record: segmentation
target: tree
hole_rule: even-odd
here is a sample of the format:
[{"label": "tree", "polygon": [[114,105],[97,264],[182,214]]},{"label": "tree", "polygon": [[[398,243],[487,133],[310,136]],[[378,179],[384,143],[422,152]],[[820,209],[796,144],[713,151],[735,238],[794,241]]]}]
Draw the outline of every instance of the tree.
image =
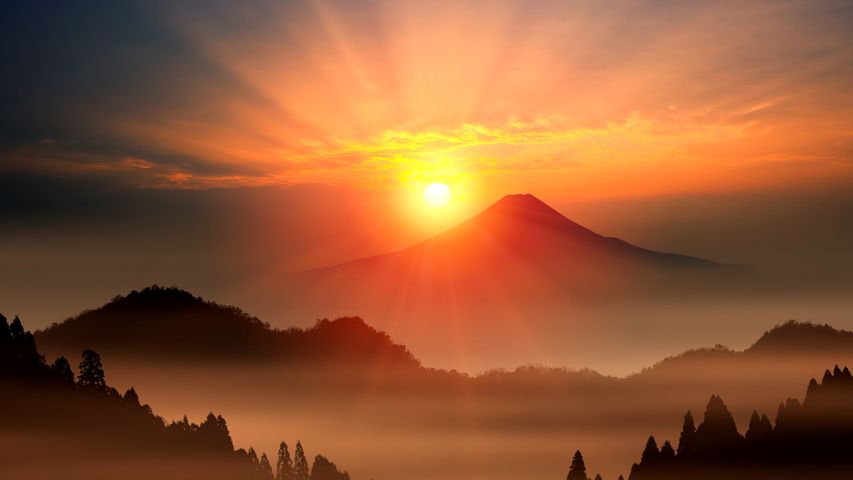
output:
[{"label": "tree", "polygon": [[256,452],[253,447],[250,447],[247,453],[249,461],[251,462],[253,466],[258,466],[259,462]]},{"label": "tree", "polygon": [[596,474],[595,479],[593,480],[603,480],[600,474]]},{"label": "tree", "polygon": [[59,356],[54,362],[51,366],[51,372],[59,379],[67,383],[72,384],[74,383],[74,374],[71,368],[69,363],[65,357]]},{"label": "tree", "polygon": [[141,407],[138,395],[133,387],[130,387],[122,398],[122,402],[127,405],[133,407]]},{"label": "tree", "polygon": [[259,469],[261,473],[265,479],[272,479],[273,475],[272,468],[266,453],[263,453],[261,457],[259,465]]},{"label": "tree", "polygon": [[293,463],[291,459],[287,444],[282,441],[280,445],[276,467],[275,480],[293,480],[294,473],[293,470]]},{"label": "tree", "polygon": [[10,326],[10,332],[12,340],[16,341],[22,339],[25,335],[25,331],[20,320],[18,316],[15,316]]},{"label": "tree", "polygon": [[317,455],[312,466],[310,480],[349,480],[349,476],[347,472],[340,472],[335,464],[330,461],[325,457],[321,455]]},{"label": "tree", "polygon": [[668,462],[675,459],[675,452],[669,440],[665,441],[660,450],[660,459],[665,462]]},{"label": "tree", "polygon": [[0,346],[7,344],[11,342],[11,334],[9,326],[6,317],[0,313]]},{"label": "tree", "polygon": [[687,411],[684,417],[683,427],[679,439],[679,443],[677,449],[677,455],[680,457],[687,455],[693,450],[693,442],[696,431],[694,420],[690,411]]},{"label": "tree", "polygon": [[589,480],[586,473],[586,468],[584,460],[581,453],[578,449],[574,455],[572,460],[568,474],[566,478],[568,480]]},{"label": "tree", "polygon": [[647,443],[642,454],[640,465],[650,465],[655,463],[659,460],[660,456],[660,451],[657,446],[654,436],[650,436],[647,441]]},{"label": "tree", "polygon": [[294,457],[293,480],[309,480],[310,478],[308,462],[300,441],[297,441]]},{"label": "tree", "polygon": [[100,356],[92,350],[87,349],[82,352],[82,360],[79,366],[78,380],[77,383],[79,387],[92,391],[106,392],[108,388],[105,381],[105,376]]},{"label": "tree", "polygon": [[[205,443],[213,448],[225,450],[233,450],[233,443],[225,419],[221,416],[217,416],[210,412],[204,421],[198,427],[197,431],[205,439]],[[255,460],[257,464],[257,457],[255,454]],[[249,453],[252,453],[251,448]]]}]

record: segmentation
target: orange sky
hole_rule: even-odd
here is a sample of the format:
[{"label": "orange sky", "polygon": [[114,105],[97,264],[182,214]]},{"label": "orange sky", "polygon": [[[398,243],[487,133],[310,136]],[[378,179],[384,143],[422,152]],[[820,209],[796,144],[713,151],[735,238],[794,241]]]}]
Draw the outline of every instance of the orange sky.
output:
[{"label": "orange sky", "polygon": [[[481,203],[507,192],[527,191],[574,200],[592,198],[748,189],[850,176],[853,43],[842,19],[850,10],[832,2],[713,2],[685,5],[656,2],[620,2],[606,7],[588,3],[499,1],[449,2],[401,1],[313,2],[255,2],[254,8],[230,6],[202,9],[194,5],[145,7],[142,11],[209,72],[145,57],[162,81],[125,85],[121,93],[140,98],[126,109],[71,104],[86,114],[91,130],[76,134],[116,146],[108,152],[62,147],[92,139],[46,137],[17,147],[14,160],[23,169],[118,172],[140,186],[167,188],[323,183],[377,189],[418,188],[431,181],[449,182],[459,196]],[[166,89],[181,101],[157,101]]]}]

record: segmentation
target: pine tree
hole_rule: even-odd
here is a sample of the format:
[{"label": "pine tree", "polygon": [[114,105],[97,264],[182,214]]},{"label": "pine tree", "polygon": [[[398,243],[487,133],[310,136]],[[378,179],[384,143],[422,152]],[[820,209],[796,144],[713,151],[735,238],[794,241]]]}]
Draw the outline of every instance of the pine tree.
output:
[{"label": "pine tree", "polygon": [[593,480],[603,480],[600,474],[596,474],[595,479]]},{"label": "pine tree", "polygon": [[649,465],[657,463],[660,457],[660,452],[657,446],[656,439],[652,436],[650,436],[647,441],[647,443],[642,454],[641,459],[640,465]]},{"label": "pine tree", "polygon": [[81,388],[93,391],[107,391],[104,372],[100,357],[94,350],[85,349],[82,354],[83,359],[80,364],[77,384]]},{"label": "pine tree", "polygon": [[340,472],[335,464],[322,455],[317,455],[314,460],[311,470],[310,479],[313,480],[349,480],[349,476],[347,472]]},{"label": "pine tree", "polygon": [[675,452],[669,440],[665,441],[660,450],[660,459],[665,462],[668,462],[675,459]]},{"label": "pine tree", "polygon": [[266,453],[263,453],[260,459],[259,468],[260,472],[264,479],[272,479],[273,475],[272,468]]},{"label": "pine tree", "polygon": [[134,407],[140,407],[141,405],[139,400],[138,395],[132,386],[125,394],[122,399],[122,403],[129,406]]},{"label": "pine tree", "polygon": [[693,441],[695,437],[696,430],[694,420],[690,411],[687,411],[684,417],[684,421],[682,431],[679,438],[679,443],[677,449],[677,456],[682,457],[686,455],[689,455],[693,448]]},{"label": "pine tree", "polygon": [[69,363],[65,357],[59,356],[54,362],[51,366],[51,372],[59,379],[67,383],[72,384],[74,383],[74,374],[71,368]]},{"label": "pine tree", "polygon": [[566,478],[568,480],[589,480],[586,473],[586,468],[584,460],[581,453],[578,449],[574,455],[572,460],[568,474]]},{"label": "pine tree", "polygon": [[287,444],[282,441],[278,452],[275,480],[293,480],[293,463],[291,459]]},{"label": "pine tree", "polygon": [[10,334],[13,341],[17,341],[22,340],[25,334],[25,331],[20,320],[18,316],[15,316],[10,326]]},{"label": "pine tree", "polygon": [[294,457],[293,480],[309,480],[310,476],[309,467],[307,459],[300,441],[297,441]]}]

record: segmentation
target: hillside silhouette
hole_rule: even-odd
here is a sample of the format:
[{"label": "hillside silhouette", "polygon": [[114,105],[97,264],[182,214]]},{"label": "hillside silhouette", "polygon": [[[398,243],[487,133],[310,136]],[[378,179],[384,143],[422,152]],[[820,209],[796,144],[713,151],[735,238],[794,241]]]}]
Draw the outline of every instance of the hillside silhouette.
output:
[{"label": "hillside silhouette", "polygon": [[405,347],[393,343],[385,333],[375,330],[358,317],[349,317],[332,320],[319,320],[312,328],[277,330],[237,308],[206,301],[183,290],[155,285],[114,299],[101,307],[87,311],[35,334],[39,344],[48,354],[61,355],[91,347],[104,354],[193,361],[258,362],[285,364],[315,364],[330,363],[354,366],[381,362],[403,368],[418,366],[418,362]]},{"label": "hillside silhouette", "polygon": [[[682,430],[675,449],[670,441],[665,441],[660,448],[654,436],[650,436],[642,453],[640,462],[632,466],[629,480],[685,480],[722,478],[739,480],[766,479],[847,479],[853,475],[853,458],[849,450],[853,437],[853,377],[848,368],[835,366],[832,371],[826,370],[820,383],[811,378],[803,402],[790,398],[779,404],[773,423],[767,415],[753,410],[745,433],[741,435],[732,414],[719,396],[711,395],[701,422],[698,427],[690,410],[685,414]],[[569,478],[589,478],[576,473],[586,468],[579,451],[571,463]]]},{"label": "hillside silhouette", "polygon": [[[311,328],[272,329],[268,324],[236,307],[205,300],[179,288],[154,285],[116,298],[102,306],[82,313],[35,333],[33,338],[49,356],[67,355],[89,348],[105,353],[114,353],[124,356],[178,361],[253,362],[269,365],[314,365],[326,363],[350,366],[380,362],[386,366],[406,369],[419,368],[421,363],[405,346],[397,343],[386,334],[372,327],[359,317],[346,317],[333,320],[320,320]],[[680,370],[696,368],[696,364],[730,366],[757,359],[790,356],[842,358],[853,353],[853,333],[830,326],[790,320],[767,331],[747,349],[738,351],[720,345],[692,350],[667,358],[626,378],[630,379],[647,378]],[[515,378],[535,372],[537,368],[527,367],[513,371],[487,371],[483,378],[492,378],[510,375]],[[575,372],[557,368],[544,368],[535,374],[558,375]]]},{"label": "hillside silhouette", "polygon": [[[78,332],[81,322],[72,320],[51,328],[77,343],[55,344],[51,353],[77,357],[82,349],[94,346],[110,366],[110,379],[125,387],[133,385],[145,393],[147,400],[177,418],[185,412],[204,416],[198,405],[227,413],[228,418],[275,442],[279,429],[299,423],[315,436],[302,439],[332,449],[350,471],[379,478],[398,478],[414,464],[430,463],[432,470],[423,472],[418,480],[440,477],[461,480],[480,472],[505,480],[558,471],[563,464],[549,466],[548,459],[563,458],[558,444],[530,444],[529,437],[544,438],[557,432],[578,443],[596,439],[584,450],[608,479],[631,462],[634,443],[652,432],[669,432],[667,420],[684,414],[685,404],[697,409],[712,391],[722,396],[735,416],[748,415],[753,408],[770,412],[779,399],[797,395],[804,379],[828,365],[853,363],[853,347],[846,344],[851,333],[824,325],[788,321],[764,333],[751,347],[737,351],[721,346],[685,352],[626,378],[603,375],[592,370],[531,365],[472,374],[421,366],[408,350],[355,318],[351,323],[321,322],[320,334],[298,347],[272,342],[265,348],[257,339],[304,338],[304,330],[272,330],[259,320],[176,289],[153,287],[120,297],[101,309],[110,315],[85,312],[74,319],[87,318],[93,333]],[[535,466],[493,460],[491,450],[472,449],[472,435],[481,443],[497,442],[497,448],[522,449]],[[352,351],[344,325],[354,328],[353,339],[362,335],[381,346]],[[213,312],[254,333],[247,335],[232,331],[222,334]],[[401,431],[429,432],[437,440],[426,449],[418,437],[400,436]],[[305,349],[318,347],[317,353],[275,352],[277,348]],[[225,348],[232,336],[247,354]],[[191,327],[181,326],[184,312],[205,312],[187,320]],[[115,322],[108,335],[99,329],[101,322]],[[179,301],[156,301],[150,306],[141,305],[162,297]],[[125,321],[136,326],[131,329],[121,328]],[[360,439],[369,437],[377,441],[363,444]],[[39,332],[33,340],[41,343],[43,332]],[[184,348],[187,342],[205,347]],[[173,336],[187,336],[178,343]],[[87,341],[88,334],[99,343]]]},{"label": "hillside silhouette", "polygon": [[699,364],[706,368],[737,368],[737,364],[744,364],[754,361],[771,361],[775,359],[800,357],[815,359],[845,359],[853,354],[853,332],[835,328],[829,325],[790,320],[767,331],[747,348],[741,351],[734,350],[719,344],[712,347],[701,348],[687,351],[675,356],[668,357],[632,376],[633,377],[650,377],[670,374],[677,371],[695,369]]},{"label": "hillside silhouette", "polygon": [[310,470],[301,443],[297,443],[293,460],[283,441],[274,468],[266,454],[258,455],[253,448],[235,450],[225,419],[210,412],[200,424],[192,423],[185,417],[180,421],[167,422],[142,403],[135,389],[130,387],[123,395],[107,384],[100,355],[91,349],[84,350],[76,377],[67,359],[61,356],[49,365],[38,351],[32,334],[26,331],[17,316],[11,324],[0,314],[0,438],[12,438],[2,442],[3,459],[0,463],[0,477],[38,479],[93,479],[104,478],[143,479],[157,478],[172,479],[200,478],[230,480],[349,480],[349,476],[320,454],[316,457]]}]

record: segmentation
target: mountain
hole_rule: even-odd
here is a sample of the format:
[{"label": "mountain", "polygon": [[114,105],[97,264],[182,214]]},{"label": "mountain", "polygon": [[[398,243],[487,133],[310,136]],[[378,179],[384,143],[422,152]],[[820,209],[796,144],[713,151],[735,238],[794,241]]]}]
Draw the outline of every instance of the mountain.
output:
[{"label": "mountain", "polygon": [[352,317],[318,321],[312,328],[277,330],[235,307],[210,302],[178,288],[165,288],[155,285],[114,299],[101,307],[87,311],[34,334],[42,349],[50,355],[68,355],[90,347],[104,354],[197,362],[266,362],[272,364],[295,365],[302,363],[372,364],[378,362],[389,363],[403,367],[413,367],[419,364],[405,347],[393,343],[387,335],[372,328],[359,318]]},{"label": "mountain", "polygon": [[[594,353],[583,350],[586,346],[621,341],[613,332],[635,328],[619,324],[633,322],[640,303],[654,307],[690,301],[696,296],[733,288],[733,281],[744,269],[688,256],[644,249],[617,238],[603,236],[570,220],[533,195],[507,195],[478,215],[432,238],[402,250],[314,270],[274,274],[252,285],[250,298],[242,299],[265,311],[285,312],[289,318],[333,317],[357,314],[371,319],[371,323],[411,347],[424,361],[444,367],[477,370],[528,362],[586,363]],[[583,312],[604,308],[607,319],[579,319]],[[565,343],[577,340],[580,326],[588,340],[568,348]],[[615,309],[628,308],[624,314]]]},{"label": "mountain", "polygon": [[439,235],[407,249],[389,254],[357,260],[321,270],[326,271],[357,266],[374,266],[378,264],[396,262],[411,263],[413,259],[437,256],[453,260],[455,265],[494,268],[510,258],[551,270],[551,265],[571,262],[576,266],[579,262],[591,267],[635,263],[650,266],[671,266],[714,267],[720,265],[710,261],[682,255],[658,252],[638,247],[617,238],[602,236],[574,222],[529,193],[506,196],[473,218]]}]

